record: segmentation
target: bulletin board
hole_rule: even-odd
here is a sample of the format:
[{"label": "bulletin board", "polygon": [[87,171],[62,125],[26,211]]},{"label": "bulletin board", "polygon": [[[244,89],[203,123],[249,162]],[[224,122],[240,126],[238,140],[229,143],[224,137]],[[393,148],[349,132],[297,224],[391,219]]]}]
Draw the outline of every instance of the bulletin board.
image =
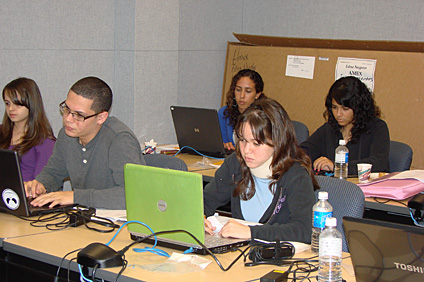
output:
[{"label": "bulletin board", "polygon": [[[246,68],[253,69],[260,73],[264,81],[264,92],[267,96],[280,102],[293,120],[301,121],[307,125],[311,134],[326,121],[322,115],[325,109],[324,101],[330,87],[335,82],[335,69],[338,58],[351,58],[376,60],[376,64],[374,80],[374,97],[382,112],[382,119],[388,124],[391,140],[403,142],[411,146],[413,150],[413,161],[410,169],[424,169],[424,102],[424,42],[361,41],[289,38],[234,34],[240,42],[228,42],[223,85],[222,106],[225,102],[225,96],[230,86],[232,77],[240,70]],[[288,55],[293,56],[314,56],[315,62],[312,79],[285,76],[287,59]]]}]

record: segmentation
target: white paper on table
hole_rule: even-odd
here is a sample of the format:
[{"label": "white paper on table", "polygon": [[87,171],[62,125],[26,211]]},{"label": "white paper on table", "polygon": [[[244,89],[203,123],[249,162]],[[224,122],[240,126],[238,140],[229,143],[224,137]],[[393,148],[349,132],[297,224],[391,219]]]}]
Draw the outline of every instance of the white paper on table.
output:
[{"label": "white paper on table", "polygon": [[96,209],[96,214],[97,216],[106,218],[111,220],[115,222],[122,221],[120,222],[125,222],[127,221],[126,210],[118,210],[100,209]]},{"label": "white paper on table", "polygon": [[409,171],[404,171],[397,174],[389,178],[392,179],[414,179],[424,182],[424,170],[407,170]]}]

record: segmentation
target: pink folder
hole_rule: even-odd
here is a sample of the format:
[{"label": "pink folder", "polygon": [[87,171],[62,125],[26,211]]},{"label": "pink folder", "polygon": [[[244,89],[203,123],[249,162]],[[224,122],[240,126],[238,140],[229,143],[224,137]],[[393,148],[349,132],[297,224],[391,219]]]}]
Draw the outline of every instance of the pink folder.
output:
[{"label": "pink folder", "polygon": [[[378,197],[391,199],[398,200],[403,200],[422,192],[424,192],[424,183],[416,178],[401,178],[399,173],[394,173],[386,176],[364,184],[357,184],[363,190],[365,197]],[[397,179],[393,179],[394,176]]]}]

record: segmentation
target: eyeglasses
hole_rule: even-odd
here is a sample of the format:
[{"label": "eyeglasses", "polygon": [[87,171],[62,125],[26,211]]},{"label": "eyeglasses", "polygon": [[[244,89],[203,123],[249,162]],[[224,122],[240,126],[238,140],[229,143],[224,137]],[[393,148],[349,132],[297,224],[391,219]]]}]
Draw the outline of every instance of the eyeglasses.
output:
[{"label": "eyeglasses", "polygon": [[59,104],[59,109],[61,114],[64,115],[68,116],[70,113],[75,121],[81,122],[85,122],[84,121],[99,114],[101,113],[92,114],[94,115],[84,116],[77,112],[71,112],[71,111],[64,101],[63,102]]}]

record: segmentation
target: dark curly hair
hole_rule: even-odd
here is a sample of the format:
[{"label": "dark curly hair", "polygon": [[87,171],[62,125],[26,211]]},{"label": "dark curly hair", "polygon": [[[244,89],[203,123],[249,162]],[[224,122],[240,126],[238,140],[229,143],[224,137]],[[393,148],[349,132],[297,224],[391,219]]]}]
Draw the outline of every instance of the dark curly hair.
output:
[{"label": "dark curly hair", "polygon": [[249,69],[243,69],[238,72],[233,78],[229,89],[226,95],[226,103],[227,107],[224,112],[225,118],[229,120],[230,125],[234,128],[236,124],[237,120],[241,113],[240,112],[237,103],[235,99],[235,94],[234,94],[237,82],[243,77],[248,77],[254,82],[255,86],[256,93],[263,93],[259,96],[258,100],[266,97],[263,91],[264,87],[264,83],[260,74],[253,70]]},{"label": "dark curly hair", "polygon": [[332,99],[334,99],[338,104],[353,110],[353,126],[351,130],[351,142],[356,143],[359,139],[360,135],[366,131],[368,127],[368,123],[373,119],[381,116],[381,111],[375,102],[372,94],[366,85],[362,81],[355,77],[351,76],[347,76],[339,79],[332,85],[325,100],[326,109],[324,113],[324,116],[335,131],[340,131],[341,127],[335,118],[332,112]]},{"label": "dark curly hair", "polygon": [[[296,162],[305,168],[310,176],[315,190],[320,188],[314,176],[310,159],[302,149],[298,146],[295,131],[292,122],[284,108],[277,101],[267,98],[254,101],[241,115],[235,129],[239,141],[242,137],[243,129],[245,124],[251,125],[252,135],[259,144],[266,144],[274,147],[274,151],[271,164],[272,171],[271,182],[269,186],[270,191],[274,194],[275,184],[288,170]],[[255,186],[252,175],[241,154],[240,146],[236,146],[236,152],[237,158],[241,165],[242,180],[237,183],[237,186],[233,193],[233,196],[240,196],[241,199],[247,200],[253,197],[255,193]]]}]

